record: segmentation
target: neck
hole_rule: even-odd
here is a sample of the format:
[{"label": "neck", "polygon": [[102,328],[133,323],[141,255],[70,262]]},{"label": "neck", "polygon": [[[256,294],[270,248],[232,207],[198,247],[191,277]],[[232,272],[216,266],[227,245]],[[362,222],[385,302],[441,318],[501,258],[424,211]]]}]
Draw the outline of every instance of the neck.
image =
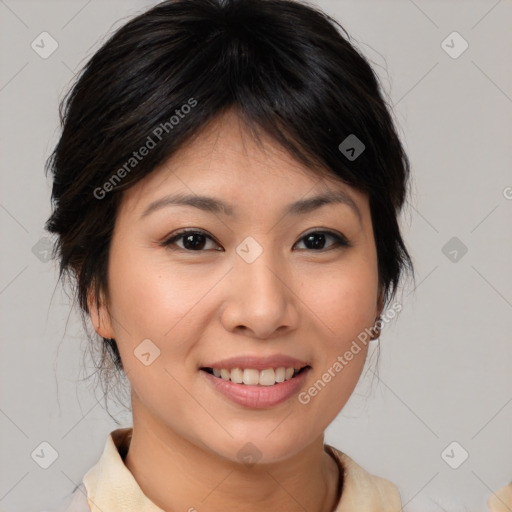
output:
[{"label": "neck", "polygon": [[238,509],[242,503],[245,512],[254,512],[264,510],[286,510],[290,512],[333,512],[339,500],[338,491],[339,473],[337,463],[323,450],[323,434],[311,444],[287,460],[276,463],[249,466],[228,460],[204,448],[191,443],[150,416],[136,414],[136,407],[133,403],[134,423],[131,442],[124,462],[143,492],[155,505],[168,512],[180,510],[192,512],[206,508],[209,512],[218,512]]}]

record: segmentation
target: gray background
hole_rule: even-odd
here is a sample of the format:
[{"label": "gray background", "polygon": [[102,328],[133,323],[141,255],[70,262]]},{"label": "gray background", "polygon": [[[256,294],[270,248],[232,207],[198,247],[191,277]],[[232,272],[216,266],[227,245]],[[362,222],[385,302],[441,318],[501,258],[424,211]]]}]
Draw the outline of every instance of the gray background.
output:
[{"label": "gray background", "polygon": [[[512,479],[512,305],[511,224],[512,3],[508,1],[363,1],[317,0],[319,5],[341,22],[374,65],[390,98],[414,172],[412,195],[403,217],[403,229],[417,269],[416,289],[410,284],[398,297],[404,309],[382,334],[378,377],[374,375],[374,356],[347,405],[326,432],[326,441],[347,453],[369,471],[392,480],[399,488],[406,511],[485,510],[488,495]],[[94,386],[93,365],[84,355],[88,344],[77,313],[70,311],[70,299],[60,286],[56,288],[56,265],[45,260],[43,223],[50,213],[50,187],[42,168],[58,136],[58,102],[80,68],[110,32],[132,16],[157,2],[139,1],[31,1],[0,0],[0,41],[1,169],[0,222],[2,237],[0,280],[1,325],[0,388],[0,511],[40,510],[51,506],[72,489],[99,457],[109,432],[118,427],[104,409],[101,389]],[[53,445],[59,456],[45,471],[30,456],[43,440]],[[59,43],[56,52],[43,60],[30,45],[45,30]],[[455,30],[470,44],[465,52],[453,59],[441,44]],[[449,460],[455,465],[465,449],[470,457],[455,470],[440,455],[453,440],[458,443]],[[132,424],[129,412],[119,409],[117,416],[122,426]],[[454,52],[461,48],[461,41],[447,39]],[[116,416],[116,405],[110,401],[109,410]]]}]

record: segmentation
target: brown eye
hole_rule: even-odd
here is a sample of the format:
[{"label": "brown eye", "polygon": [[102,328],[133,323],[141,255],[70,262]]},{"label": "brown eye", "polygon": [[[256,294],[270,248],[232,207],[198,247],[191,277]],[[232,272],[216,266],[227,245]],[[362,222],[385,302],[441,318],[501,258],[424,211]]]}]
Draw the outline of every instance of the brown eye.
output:
[{"label": "brown eye", "polygon": [[178,245],[178,249],[182,249],[188,251],[194,251],[199,252],[203,251],[209,239],[211,241],[218,247],[214,240],[208,235],[201,231],[193,230],[183,230],[166,239],[162,244],[163,246],[168,247],[175,245],[178,240],[183,240],[182,246]]},{"label": "brown eye", "polygon": [[[347,239],[341,235],[333,232],[325,231],[315,231],[309,233],[301,238],[299,242],[303,241],[307,249],[318,251],[328,250],[333,249],[339,247],[347,247],[350,245]],[[334,243],[325,248],[326,242],[330,237],[333,241],[334,239]]]}]

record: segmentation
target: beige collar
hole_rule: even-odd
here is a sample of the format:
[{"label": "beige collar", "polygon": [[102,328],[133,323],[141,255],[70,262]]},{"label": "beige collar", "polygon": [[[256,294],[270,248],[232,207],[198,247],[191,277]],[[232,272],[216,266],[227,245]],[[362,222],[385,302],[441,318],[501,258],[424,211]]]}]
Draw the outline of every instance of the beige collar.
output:
[{"label": "beige collar", "polygon": [[[132,428],[123,428],[112,431],[108,438],[103,452],[98,462],[84,475],[83,482],[87,491],[88,502],[92,512],[103,512],[112,510],[146,512],[164,512],[145,496],[131,473],[123,462],[131,439]],[[395,485],[387,480],[370,474],[347,455],[329,445],[325,445],[326,451],[334,458],[343,474],[344,479],[341,499],[334,512],[399,512],[401,508],[400,495]]]},{"label": "beige collar", "polygon": [[487,505],[490,511],[491,512],[508,512],[512,511],[512,481],[507,485],[506,485],[490,495],[487,501]]}]

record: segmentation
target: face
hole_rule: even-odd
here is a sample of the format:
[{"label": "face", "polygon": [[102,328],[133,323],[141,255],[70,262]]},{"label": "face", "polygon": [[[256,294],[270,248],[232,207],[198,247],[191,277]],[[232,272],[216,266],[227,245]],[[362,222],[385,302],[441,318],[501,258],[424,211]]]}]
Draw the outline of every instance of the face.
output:
[{"label": "face", "polygon": [[[239,450],[249,441],[259,449],[262,462],[279,461],[300,451],[318,438],[343,407],[355,387],[365,361],[367,345],[359,343],[359,352],[348,361],[343,357],[364,330],[373,326],[380,309],[376,251],[367,196],[335,179],[315,175],[267,138],[263,149],[255,144],[232,112],[220,118],[164,164],[124,193],[115,225],[109,260],[109,307],[95,311],[101,323],[95,323],[98,334],[116,339],[137,406],[133,412],[154,423],[204,450],[235,461],[240,459]],[[338,202],[306,203],[290,208],[293,203],[328,194],[342,198]],[[197,204],[174,204],[165,197],[190,194]],[[221,208],[208,201],[197,201],[198,196],[207,196],[228,206]]]}]

